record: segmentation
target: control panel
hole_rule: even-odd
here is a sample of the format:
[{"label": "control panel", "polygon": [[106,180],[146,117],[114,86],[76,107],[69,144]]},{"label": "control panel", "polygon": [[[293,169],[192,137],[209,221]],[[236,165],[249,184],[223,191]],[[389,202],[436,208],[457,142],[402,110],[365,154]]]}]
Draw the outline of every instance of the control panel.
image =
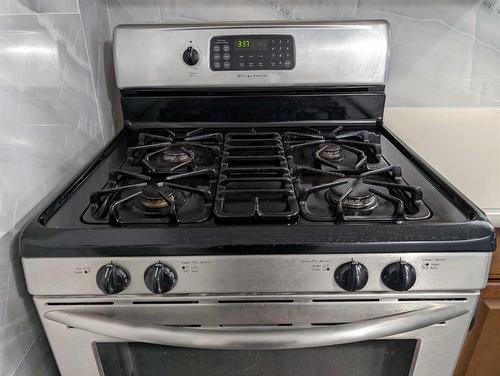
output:
[{"label": "control panel", "polygon": [[136,257],[28,258],[23,260],[29,291],[34,295],[180,294],[221,293],[252,293],[325,292],[338,293],[342,292],[439,291],[477,290],[485,286],[491,253],[464,252],[460,253],[357,254],[353,257],[341,254],[265,255],[220,255],[200,256]]},{"label": "control panel", "polygon": [[[352,260],[339,266],[335,269],[334,278],[336,284],[344,290],[353,292],[361,290],[366,286],[369,277],[367,268],[362,263]],[[168,292],[174,288],[177,282],[177,275],[175,269],[161,262],[157,262],[148,266],[144,273],[144,281],[145,285],[149,291],[155,294],[163,294]],[[392,290],[401,291],[407,291],[416,283],[416,272],[414,267],[408,263],[401,260],[390,264],[383,269],[381,279],[385,286]],[[105,294],[114,294],[122,292],[127,288],[130,281],[130,276],[124,268],[118,265],[112,263],[108,263],[99,269],[96,276],[97,287]],[[201,264],[197,261],[193,263],[185,260],[182,269],[185,273],[199,273]],[[311,263],[311,271],[330,271],[330,263],[326,259],[321,261],[316,260],[319,264],[315,264]],[[209,265],[208,261],[204,261],[204,265]],[[189,272],[185,272],[188,268]]]},{"label": "control panel", "polygon": [[214,71],[249,70],[290,70],[294,68],[295,64],[295,55],[294,40],[291,35],[227,35],[223,36],[215,36],[210,41],[210,68]]},{"label": "control panel", "polygon": [[[199,88],[289,87],[351,85],[384,85],[386,80],[390,41],[389,24],[385,21],[332,21],[311,23],[281,22],[201,24],[167,25],[120,25],[115,28],[113,42],[115,70],[117,85],[120,89]],[[137,64],[138,55],[141,61]]]}]

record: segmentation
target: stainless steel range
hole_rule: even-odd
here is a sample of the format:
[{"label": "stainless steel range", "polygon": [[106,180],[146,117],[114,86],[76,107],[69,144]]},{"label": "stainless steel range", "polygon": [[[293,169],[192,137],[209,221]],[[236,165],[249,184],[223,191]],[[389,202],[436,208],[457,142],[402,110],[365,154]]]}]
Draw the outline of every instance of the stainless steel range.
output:
[{"label": "stainless steel range", "polygon": [[389,49],[389,29],[386,21],[316,23],[120,26],[114,32],[114,55],[116,76],[122,97],[124,128],[107,148],[22,233],[20,243],[25,276],[62,375],[260,375],[378,375],[407,376],[450,375],[474,315],[479,290],[484,287],[494,243],[494,229],[478,209],[384,127],[383,118]]}]

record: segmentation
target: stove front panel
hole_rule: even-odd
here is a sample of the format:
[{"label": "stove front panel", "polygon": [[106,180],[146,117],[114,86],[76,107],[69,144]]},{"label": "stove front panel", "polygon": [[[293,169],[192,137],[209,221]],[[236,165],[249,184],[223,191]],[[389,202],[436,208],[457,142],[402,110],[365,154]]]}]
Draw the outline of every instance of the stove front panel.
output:
[{"label": "stove front panel", "polygon": [[146,286],[144,278],[146,270],[152,265],[159,263],[166,265],[176,276],[176,284],[166,295],[189,294],[253,293],[304,293],[319,292],[343,294],[347,292],[337,284],[334,274],[338,267],[353,260],[364,265],[368,273],[368,280],[359,293],[372,292],[392,292],[383,282],[381,275],[384,268],[390,264],[403,261],[412,265],[416,273],[415,284],[406,292],[410,298],[412,292],[433,291],[469,291],[481,289],[485,286],[491,253],[408,253],[404,254],[269,255],[157,257],[75,258],[23,258],[23,265],[29,291],[33,295],[104,295],[96,283],[96,275],[103,266],[113,264],[122,268],[129,276],[128,286],[119,295],[141,294],[154,295]]}]

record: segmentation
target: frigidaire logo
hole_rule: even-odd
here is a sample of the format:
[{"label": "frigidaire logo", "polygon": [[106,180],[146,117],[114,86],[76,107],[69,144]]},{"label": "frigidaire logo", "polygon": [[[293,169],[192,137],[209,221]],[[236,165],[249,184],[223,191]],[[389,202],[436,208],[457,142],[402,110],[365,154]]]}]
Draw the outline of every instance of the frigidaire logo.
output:
[{"label": "frigidaire logo", "polygon": [[237,77],[240,78],[251,78],[249,79],[258,78],[266,78],[267,76],[267,74],[237,74]]}]

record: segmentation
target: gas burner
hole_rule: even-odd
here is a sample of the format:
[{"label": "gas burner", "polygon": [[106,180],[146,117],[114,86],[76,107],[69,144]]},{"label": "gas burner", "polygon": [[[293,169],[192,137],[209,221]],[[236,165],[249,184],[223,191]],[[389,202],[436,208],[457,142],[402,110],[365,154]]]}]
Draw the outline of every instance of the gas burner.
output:
[{"label": "gas burner", "polygon": [[141,212],[146,215],[160,216],[163,215],[169,215],[173,207],[180,208],[185,201],[185,195],[181,192],[168,187],[162,188],[155,184],[147,184],[141,191],[139,195],[134,198],[134,207]]},{"label": "gas burner", "polygon": [[325,199],[335,208],[341,201],[344,208],[356,211],[362,211],[364,212],[372,210],[378,206],[379,202],[375,194],[370,190],[369,186],[363,183],[362,179],[358,178],[346,178],[344,183],[331,187],[326,193]]},{"label": "gas burner", "polygon": [[329,172],[350,172],[350,173],[367,171],[367,163],[368,159],[365,153],[359,148],[336,142],[326,142],[323,140],[316,140],[307,142],[295,144],[290,146],[286,149],[289,164],[292,170],[303,167],[308,167],[320,169]]},{"label": "gas burner", "polygon": [[84,213],[82,218],[86,223],[119,225],[126,224],[181,223],[196,223],[205,221],[210,217],[213,199],[211,193],[215,186],[215,170],[203,170],[182,174],[153,177],[122,170],[111,172],[109,181],[104,189],[92,194],[89,207]]},{"label": "gas burner", "polygon": [[141,192],[140,197],[140,201],[143,206],[149,209],[162,209],[166,207],[170,206],[170,199],[174,199],[174,195],[173,191],[166,194],[169,199],[165,198],[159,191],[159,188],[153,184],[148,184]]},{"label": "gas burner", "polygon": [[169,171],[173,172],[182,168],[194,171],[196,168],[195,160],[196,156],[195,152],[179,144],[173,144],[147,154],[143,159],[143,163],[150,172],[165,172]]},{"label": "gas burner", "polygon": [[325,171],[338,171],[342,172],[353,171],[366,170],[367,158],[364,152],[354,147],[330,143],[325,144],[323,143],[318,143],[318,149],[314,154],[315,159],[313,164]]},{"label": "gas burner", "polygon": [[218,168],[218,162],[220,151],[219,147],[194,143],[183,142],[167,145],[145,155],[142,161],[146,173],[180,173],[191,172],[207,168],[214,169]]},{"label": "gas burner", "polygon": [[284,137],[284,143],[290,166],[292,171],[299,167],[309,167],[321,169],[330,172],[360,172],[367,171],[367,163],[378,164],[381,160],[381,155],[380,138],[377,134],[367,131],[354,131],[344,132],[343,126],[338,126],[332,130],[322,131],[305,126],[302,132],[285,132]]},{"label": "gas burner", "polygon": [[185,173],[205,169],[218,169],[218,161],[223,139],[222,134],[218,133],[206,133],[203,128],[188,132],[183,135],[177,135],[170,130],[166,129],[155,130],[150,133],[141,132],[137,136],[137,146],[132,146],[127,149],[127,161],[122,167],[122,169],[137,171],[141,171],[147,174],[155,173]]},{"label": "gas burner", "polygon": [[344,159],[345,157],[341,152],[341,146],[337,144],[326,144],[325,146],[321,147],[317,154],[318,157],[328,161],[337,162],[338,162]]},{"label": "gas burner", "polygon": [[180,148],[179,149],[172,147],[173,148],[168,148],[164,151],[163,152],[162,158],[165,163],[172,165],[176,165],[188,162],[192,157],[188,151],[184,149]]},{"label": "gas burner", "polygon": [[301,167],[296,172],[296,189],[299,193],[299,204],[302,215],[309,220],[345,222],[350,221],[370,221],[401,222],[407,220],[422,220],[430,217],[431,213],[422,200],[422,191],[420,187],[408,185],[401,177],[401,170],[399,166],[389,166],[379,169],[366,171],[350,177],[337,172],[330,172],[319,169]]}]

